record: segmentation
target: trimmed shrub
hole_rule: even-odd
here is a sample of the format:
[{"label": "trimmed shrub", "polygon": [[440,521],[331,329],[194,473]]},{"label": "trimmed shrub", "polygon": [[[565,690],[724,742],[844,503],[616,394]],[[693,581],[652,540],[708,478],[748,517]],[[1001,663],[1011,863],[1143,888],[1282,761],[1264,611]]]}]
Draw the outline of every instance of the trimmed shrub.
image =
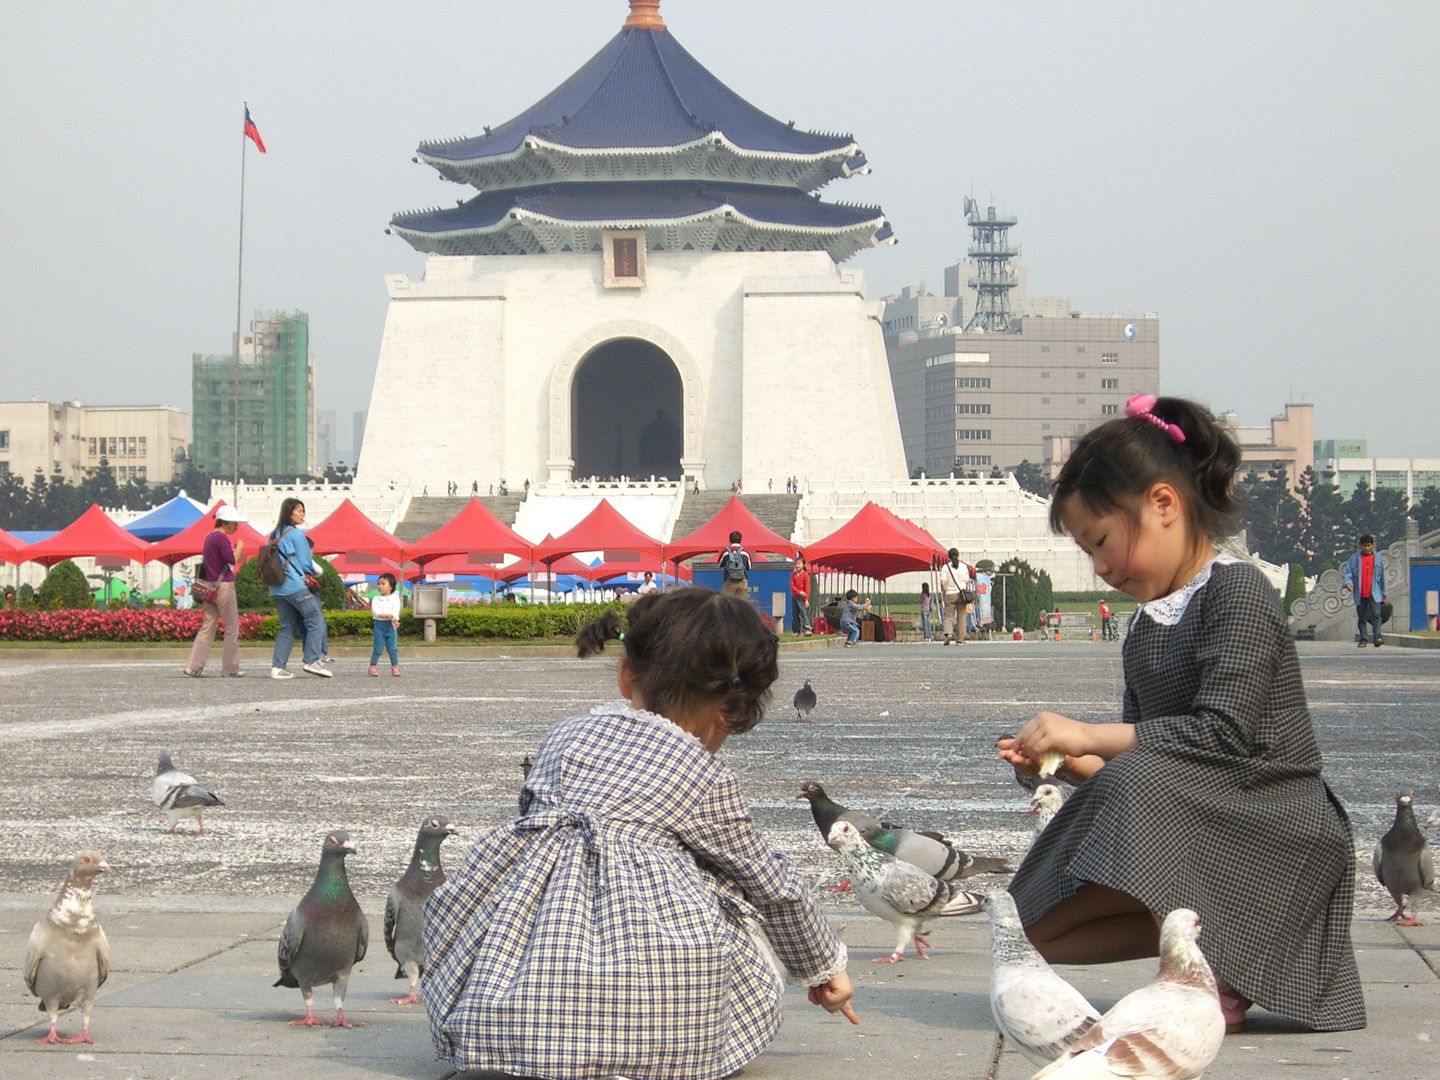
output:
[{"label": "trimmed shrub", "polygon": [[1292,562],[1290,566],[1287,588],[1283,598],[1283,607],[1286,614],[1290,614],[1292,604],[1295,600],[1304,598],[1306,594],[1305,579],[1303,566],[1297,562]]},{"label": "trimmed shrub", "polygon": [[274,605],[266,587],[260,580],[259,575],[258,559],[250,558],[236,571],[235,582],[237,604],[240,611],[273,612]]},{"label": "trimmed shrub", "polygon": [[345,586],[339,574],[328,561],[315,555],[314,561],[320,572],[320,596],[322,608],[326,610],[343,611],[345,602]]},{"label": "trimmed shrub", "polygon": [[[625,611],[624,604],[523,605],[502,603],[497,605],[451,605],[446,619],[437,621],[437,636],[441,638],[470,639],[524,639],[573,637],[584,624],[608,610]],[[371,636],[372,618],[368,611],[326,611],[325,616],[330,637]],[[400,635],[419,637],[423,631],[423,620],[416,620],[406,608],[401,615]],[[273,638],[278,631],[278,616],[268,615],[260,625],[260,636]]]},{"label": "trimmed shrub", "polygon": [[49,610],[74,609],[93,609],[94,602],[89,583],[84,574],[74,562],[67,559],[52,567],[36,593],[36,597],[40,607]]}]

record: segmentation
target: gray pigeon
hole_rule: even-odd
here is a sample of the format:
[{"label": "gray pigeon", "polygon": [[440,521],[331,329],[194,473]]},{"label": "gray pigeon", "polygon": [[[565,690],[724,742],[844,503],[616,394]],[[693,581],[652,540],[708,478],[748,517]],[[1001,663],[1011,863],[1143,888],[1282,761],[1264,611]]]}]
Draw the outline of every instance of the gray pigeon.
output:
[{"label": "gray pigeon", "polygon": [[390,892],[385,907],[384,938],[387,949],[397,963],[396,979],[410,977],[409,995],[390,1000],[397,1004],[420,1003],[416,987],[423,968],[422,912],[425,901],[446,878],[440,860],[440,846],[444,839],[455,833],[444,816],[434,815],[422,822],[408,868]]},{"label": "gray pigeon", "polygon": [[172,825],[167,833],[174,834],[178,823],[182,818],[191,817],[197,821],[196,835],[204,835],[202,813],[208,807],[224,805],[218,796],[198,785],[194,777],[175,768],[169,750],[161,750],[156,774],[152,781],[151,796],[156,807],[162,810]]},{"label": "gray pigeon", "polygon": [[[1389,917],[1389,921],[1401,920],[1399,925],[1419,927],[1418,914],[1421,891],[1434,889],[1435,871],[1432,854],[1415,820],[1412,791],[1400,791],[1396,795],[1397,810],[1394,823],[1374,849],[1372,864],[1377,878],[1390,893],[1397,905],[1397,911]],[[1410,919],[1404,919],[1405,896],[1411,897],[1413,907]]]},{"label": "gray pigeon", "polygon": [[[110,869],[96,851],[83,851],[72,860],[68,874],[55,901],[45,918],[35,924],[28,942],[23,979],[29,991],[40,999],[39,1010],[48,1013],[50,1024],[48,1035],[36,1041],[40,1043],[92,1043],[88,1031],[96,992],[108,977],[110,966],[109,944],[92,908],[94,876]],[[56,1028],[60,1012],[78,1003],[82,1014],[82,1033],[77,1037],[59,1038]]]},{"label": "gray pigeon", "polygon": [[324,1026],[313,1014],[313,987],[333,983],[336,1018],[332,1026],[352,1028],[364,1025],[346,1021],[343,1009],[344,996],[353,965],[365,957],[368,943],[368,923],[349,886],[345,866],[345,856],[356,850],[346,831],[338,828],[325,836],[319,869],[310,889],[288,916],[279,940],[277,957],[281,975],[274,985],[301,989],[307,1009],[304,1019],[291,1022],[292,1026]]},{"label": "gray pigeon", "polygon": [[797,718],[809,722],[810,714],[817,704],[817,698],[810,679],[806,679],[802,688],[796,691],[792,701],[797,713]]},{"label": "gray pigeon", "polygon": [[876,958],[876,962],[899,962],[905,959],[905,950],[913,940],[921,959],[929,959],[923,929],[933,918],[972,914],[980,910],[982,896],[964,890],[954,883],[940,880],[869,845],[851,822],[836,821],[827,841],[845,860],[856,897],[865,909],[898,927],[897,945],[891,956]]},{"label": "gray pigeon", "polygon": [[870,845],[880,851],[891,855],[945,881],[964,879],[981,873],[1009,873],[1014,871],[1003,859],[970,855],[947,840],[939,839],[909,829],[893,828],[887,829],[875,822],[860,822],[858,827],[861,834]]},{"label": "gray pigeon", "polygon": [[1021,924],[1013,897],[1002,889],[985,895],[982,905],[991,923],[991,970],[990,1003],[996,1024],[1008,1043],[1013,1045],[1029,1060],[1037,1066],[1046,1066],[1068,1050],[1101,1016],[1081,993],[1053,971],[1029,940]]}]

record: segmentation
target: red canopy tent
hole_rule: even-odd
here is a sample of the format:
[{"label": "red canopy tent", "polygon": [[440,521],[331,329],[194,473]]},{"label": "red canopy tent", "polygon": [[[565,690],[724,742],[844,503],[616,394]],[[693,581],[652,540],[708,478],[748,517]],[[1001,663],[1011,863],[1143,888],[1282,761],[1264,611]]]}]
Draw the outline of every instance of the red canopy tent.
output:
[{"label": "red canopy tent", "polygon": [[361,553],[401,563],[408,557],[404,543],[373,522],[347,497],[338,507],[321,522],[304,533],[316,554],[325,556],[343,553]]},{"label": "red canopy tent", "polygon": [[867,502],[852,519],[835,532],[805,548],[807,558],[816,566],[881,580],[902,572],[930,570],[945,552],[929,534],[871,502]]},{"label": "red canopy tent", "polygon": [[618,512],[608,500],[602,498],[597,507],[565,534],[536,546],[534,556],[539,561],[551,560],[577,552],[602,551],[607,562],[621,562],[631,567],[646,558],[659,562],[664,558],[664,546],[661,541],[645,533]]},{"label": "red canopy tent", "polygon": [[18,564],[21,560],[20,552],[25,545],[20,541],[0,528],[0,561],[6,561]]},{"label": "red canopy tent", "polygon": [[151,545],[127,532],[109,518],[97,504],[92,504],[76,521],[51,537],[23,548],[17,556],[20,562],[38,562],[49,567],[70,558],[90,557],[102,564],[145,562]]},{"label": "red canopy tent", "polygon": [[[593,580],[593,568],[572,555],[565,555],[551,561],[546,570],[551,576],[568,575],[581,577],[588,581]],[[498,578],[507,582],[512,582],[531,575],[533,564],[522,561],[511,565],[498,574]],[[553,541],[548,534],[542,544]]]},{"label": "red canopy tent", "polygon": [[[178,562],[201,554],[205,539],[215,528],[215,514],[225,503],[219,502],[202,517],[180,532],[166,539],[148,546],[144,561],[161,561],[172,567]],[[260,547],[266,542],[266,538],[247,523],[240,523],[234,536],[234,541],[243,541],[243,547],[237,565],[242,564],[257,553]]]},{"label": "red canopy tent", "polygon": [[748,550],[765,552],[793,559],[799,550],[796,546],[767,527],[745,506],[738,495],[733,497],[711,519],[686,536],[672,541],[664,547],[666,559],[674,563],[702,554],[717,555],[727,548],[731,531],[740,531],[744,538],[744,547]]},{"label": "red canopy tent", "polygon": [[[475,497],[448,522],[427,536],[405,547],[405,557],[428,568],[432,560],[445,556],[494,555],[493,562],[472,564],[494,567],[505,553],[530,559],[533,545],[501,521]],[[482,573],[477,569],[466,569],[466,573]]]},{"label": "red canopy tent", "polygon": [[936,561],[933,565],[938,565],[948,559],[948,550],[929,532],[912,521],[900,517],[886,507],[881,510],[892,518],[904,529],[930,548],[935,557]]}]

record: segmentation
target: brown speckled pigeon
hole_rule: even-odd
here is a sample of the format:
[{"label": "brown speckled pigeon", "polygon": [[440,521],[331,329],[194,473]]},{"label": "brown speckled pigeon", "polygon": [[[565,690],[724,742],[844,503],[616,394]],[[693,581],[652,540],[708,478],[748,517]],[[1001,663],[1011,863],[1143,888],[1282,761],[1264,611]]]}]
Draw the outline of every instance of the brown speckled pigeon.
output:
[{"label": "brown speckled pigeon", "polygon": [[[74,858],[56,900],[43,920],[36,923],[29,938],[23,976],[28,990],[40,999],[39,1010],[49,1014],[49,1033],[37,1041],[41,1043],[92,1043],[88,1032],[95,995],[108,976],[110,967],[109,944],[92,908],[94,876],[110,869],[96,851],[83,851]],[[78,1003],[82,1014],[82,1033],[77,1037],[61,1039],[56,1030],[60,1012]]]}]

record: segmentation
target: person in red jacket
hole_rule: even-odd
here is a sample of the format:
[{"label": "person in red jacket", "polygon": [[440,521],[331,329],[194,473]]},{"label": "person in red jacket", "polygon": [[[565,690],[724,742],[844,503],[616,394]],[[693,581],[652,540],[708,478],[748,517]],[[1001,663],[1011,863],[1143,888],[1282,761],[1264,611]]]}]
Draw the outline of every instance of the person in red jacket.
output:
[{"label": "person in red jacket", "polygon": [[805,558],[797,557],[790,581],[792,608],[792,632],[806,636],[812,636],[812,626],[808,608],[810,599],[811,581]]}]

